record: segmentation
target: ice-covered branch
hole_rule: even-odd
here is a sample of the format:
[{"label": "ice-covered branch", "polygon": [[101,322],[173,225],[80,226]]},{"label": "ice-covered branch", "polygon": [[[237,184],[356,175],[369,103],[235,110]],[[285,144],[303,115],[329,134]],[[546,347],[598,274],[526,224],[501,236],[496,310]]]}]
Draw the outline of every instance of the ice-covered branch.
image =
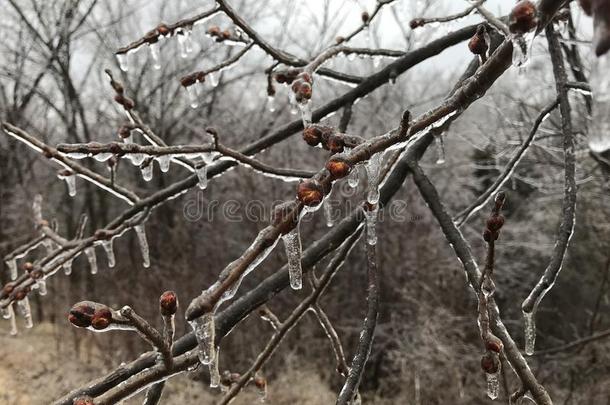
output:
[{"label": "ice-covered branch", "polygon": [[479,5],[485,2],[485,0],[477,0],[476,2],[468,7],[463,11],[458,13],[446,16],[438,17],[431,17],[425,18],[421,17],[412,19],[409,24],[411,29],[415,29],[430,24],[443,23],[457,20],[466,17],[472,13],[477,7]]},{"label": "ice-covered branch", "polygon": [[564,165],[564,196],[562,206],[561,222],[553,251],[549,263],[538,281],[522,304],[525,326],[525,350],[527,354],[533,354],[536,334],[535,321],[536,310],[540,302],[553,286],[561,270],[571,237],[573,233],[575,224],[575,211],[577,191],[575,176],[576,169],[575,142],[571,119],[571,109],[569,101],[567,83],[567,76],[558,37],[551,24],[546,27],[546,35],[553,68],[561,115],[561,126],[563,137]]},{"label": "ice-covered branch", "polygon": [[93,156],[100,154],[112,154],[120,156],[135,154],[142,154],[150,156],[181,155],[197,155],[215,150],[215,145],[211,144],[197,145],[161,146],[145,145],[141,145],[133,143],[118,143],[120,142],[104,143],[91,142],[89,143],[65,144],[57,144],[57,151],[68,154],[85,154]]},{"label": "ice-covered branch", "polygon": [[319,279],[317,285],[313,290],[292,312],[275,332],[263,350],[248,370],[242,374],[238,381],[232,386],[219,402],[218,405],[225,405],[229,403],[254,376],[263,366],[275,351],[285,335],[290,332],[292,328],[315,303],[327,287],[338,270],[344,262],[354,244],[360,235],[360,231],[356,231],[347,239],[337,251],[327,266],[324,272]]},{"label": "ice-covered branch", "polygon": [[336,369],[339,374],[344,377],[347,377],[349,369],[346,360],[342,344],[336,331],[327,315],[318,302],[311,307],[316,317],[316,318],[327,335],[335,356],[336,365]]}]

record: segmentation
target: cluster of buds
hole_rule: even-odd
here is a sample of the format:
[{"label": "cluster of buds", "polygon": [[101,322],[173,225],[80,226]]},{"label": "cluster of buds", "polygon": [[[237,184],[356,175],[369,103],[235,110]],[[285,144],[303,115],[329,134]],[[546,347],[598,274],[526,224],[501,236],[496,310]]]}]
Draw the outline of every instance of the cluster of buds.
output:
[{"label": "cluster of buds", "polygon": [[227,40],[237,42],[245,42],[243,36],[240,32],[228,29],[222,30],[217,26],[212,26],[207,29],[207,34],[211,37],[217,42],[222,42]]},{"label": "cluster of buds", "polygon": [[475,34],[470,40],[468,44],[469,50],[474,54],[483,57],[486,55],[489,48],[489,42],[490,40],[485,25],[479,25]]},{"label": "cluster of buds", "polygon": [[498,239],[500,230],[504,224],[505,220],[504,216],[500,212],[503,206],[505,199],[505,192],[499,192],[495,199],[495,205],[491,215],[486,222],[486,227],[483,233],[483,237],[486,242],[494,241]]},{"label": "cluster of buds", "polygon": [[205,82],[205,74],[203,71],[199,71],[190,74],[180,79],[180,82],[183,87],[188,87],[197,83],[201,83]]},{"label": "cluster of buds", "polygon": [[334,154],[344,152],[345,147],[355,147],[363,141],[362,138],[337,132],[333,127],[331,127],[319,124],[313,124],[304,129],[303,134],[303,138],[308,145],[313,146],[321,145],[324,149],[329,151]]},{"label": "cluster of buds", "polygon": [[0,297],[4,298],[9,297],[17,301],[23,300],[31,290],[30,287],[24,287],[20,289],[15,289],[15,282],[8,282],[3,286]]},{"label": "cluster of buds", "polygon": [[90,301],[83,301],[74,305],[69,312],[68,319],[74,326],[84,328],[91,327],[96,330],[102,330],[107,328],[113,321],[113,312],[108,306]]},{"label": "cluster of buds", "polygon": [[173,291],[166,291],[160,296],[159,303],[161,315],[166,316],[172,316],[176,314],[178,307],[178,301],[176,293]]},{"label": "cluster of buds", "polygon": [[41,269],[34,266],[33,263],[29,262],[25,262],[23,265],[23,269],[27,272],[30,277],[35,280],[41,279],[44,275],[44,274]]},{"label": "cluster of buds", "polygon": [[220,381],[221,385],[226,386],[224,387],[229,387],[233,384],[237,383],[240,379],[241,378],[241,374],[237,373],[233,373],[228,370],[225,370],[221,376],[221,380]]},{"label": "cluster of buds", "polygon": [[105,71],[110,78],[110,83],[116,94],[114,100],[119,104],[123,106],[127,110],[132,110],[135,106],[135,101],[124,95],[124,89],[123,85],[119,82],[115,81],[110,71],[107,68]]},{"label": "cluster of buds", "polygon": [[513,8],[509,16],[509,29],[511,33],[521,35],[533,30],[538,25],[537,10],[536,6],[531,0],[520,0]]},{"label": "cluster of buds", "polygon": [[307,72],[300,72],[296,77],[292,83],[291,89],[295,95],[295,100],[299,103],[307,103],[311,99],[312,95],[312,90],[313,80],[311,75]]}]

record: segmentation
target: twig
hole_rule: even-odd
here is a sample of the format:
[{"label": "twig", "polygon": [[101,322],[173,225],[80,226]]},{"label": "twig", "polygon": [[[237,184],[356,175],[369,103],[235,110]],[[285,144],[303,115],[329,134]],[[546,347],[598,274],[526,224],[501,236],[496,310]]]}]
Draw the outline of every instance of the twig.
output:
[{"label": "twig", "polygon": [[610,329],[602,331],[590,336],[573,341],[560,346],[542,350],[539,350],[534,353],[535,356],[542,356],[547,355],[554,354],[567,351],[580,347],[584,345],[610,336]]},{"label": "twig", "polygon": [[443,23],[452,21],[460,19],[465,17],[469,15],[476,9],[478,5],[483,4],[486,0],[478,0],[476,3],[470,6],[463,11],[459,13],[441,17],[426,17],[416,18],[411,20],[410,24],[411,29],[415,29],[433,23]]},{"label": "twig", "polygon": [[336,369],[339,374],[344,377],[347,377],[349,369],[346,361],[342,344],[336,331],[327,315],[317,302],[312,306],[312,310],[323,329],[327,335],[335,356],[336,364]]},{"label": "twig", "polygon": [[173,358],[171,354],[170,346],[167,345],[167,342],[159,332],[148,323],[145,319],[141,317],[129,306],[124,306],[120,311],[121,315],[128,319],[145,340],[146,340],[162,354],[164,363],[168,370],[172,368],[172,362]]}]

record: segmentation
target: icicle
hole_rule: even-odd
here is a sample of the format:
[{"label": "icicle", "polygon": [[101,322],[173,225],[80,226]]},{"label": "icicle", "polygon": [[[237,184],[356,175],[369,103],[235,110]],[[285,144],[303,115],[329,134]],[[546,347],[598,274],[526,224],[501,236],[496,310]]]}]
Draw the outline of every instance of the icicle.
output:
[{"label": "icicle", "polygon": [[219,386],[221,378],[219,370],[219,348],[220,347],[216,346],[215,351],[215,355],[209,364],[210,382],[210,387],[215,388]]},{"label": "icicle", "polygon": [[275,112],[276,110],[275,101],[275,97],[273,96],[269,96],[267,97],[268,105],[268,110],[271,112]]},{"label": "icicle", "polygon": [[134,166],[141,166],[141,165],[144,161],[146,159],[146,155],[141,153],[131,153],[133,154],[129,154],[128,156]]},{"label": "icicle", "polygon": [[373,210],[364,210],[366,221],[366,230],[367,244],[372,245],[376,245],[377,243],[376,225],[378,213],[378,206],[379,205],[375,204]]},{"label": "icicle", "polygon": [[73,261],[71,260],[67,260],[63,265],[63,267],[65,275],[70,275],[72,271],[72,265]]},{"label": "icicle", "polygon": [[9,304],[8,308],[8,312],[9,316],[8,318],[10,322],[10,335],[14,336],[17,335],[18,331],[17,326],[15,312],[12,304]]},{"label": "icicle", "polygon": [[355,188],[358,186],[359,182],[359,166],[355,166],[349,175],[347,180],[350,187]]},{"label": "icicle", "polygon": [[[326,223],[327,227],[332,227],[334,224],[334,215],[333,217],[334,211],[333,202],[331,199],[331,194],[324,199],[323,204],[324,211]],[[332,191],[331,189],[331,193],[332,195]]]},{"label": "icicle", "polygon": [[13,304],[10,304],[6,307],[2,308],[2,318],[5,319],[9,319],[11,316],[11,310],[10,312],[11,306]]},{"label": "icicle", "polygon": [[169,171],[171,160],[171,155],[162,155],[157,158],[157,160],[159,164],[160,170],[165,173]]},{"label": "icicle", "polygon": [[524,311],[523,312],[525,331],[524,335],[525,339],[525,353],[528,355],[533,355],[534,353],[536,336],[535,311],[528,313]]},{"label": "icicle", "polygon": [[368,180],[368,188],[367,201],[371,204],[377,204],[379,197],[379,181],[380,169],[382,157],[382,153],[376,153],[366,162],[365,167],[367,172]]},{"label": "icicle", "polygon": [[373,64],[374,68],[378,68],[380,65],[381,61],[381,57],[379,56],[373,56]]},{"label": "icicle", "polygon": [[298,290],[302,288],[302,268],[301,264],[302,254],[302,249],[299,230],[299,223],[292,230],[281,236],[284,243],[288,262],[288,267],[291,289]]},{"label": "icicle", "polygon": [[490,399],[494,400],[498,398],[499,392],[499,372],[498,372],[490,374],[491,373],[484,373],[486,374],[487,384],[487,394]]},{"label": "icicle", "polygon": [[215,88],[216,87],[218,86],[219,82],[217,76],[213,72],[209,72],[206,76],[211,86]]},{"label": "icicle", "polygon": [[143,166],[141,166],[141,170],[143,179],[147,182],[151,181],[153,177],[153,166],[152,162],[149,162]]},{"label": "icicle", "polygon": [[98,271],[96,257],[94,248],[89,247],[91,248],[86,248],[84,251],[87,258],[89,262],[91,275],[92,274],[96,274]]},{"label": "icicle", "polygon": [[135,225],[134,229],[136,233],[140,247],[143,261],[143,265],[146,269],[150,267],[150,254],[149,247],[146,236],[145,231],[144,225]]},{"label": "icicle", "polygon": [[189,322],[195,334],[199,347],[199,351],[198,356],[201,363],[205,365],[209,365],[214,360],[216,356],[214,343],[215,339],[215,331],[214,312],[208,312],[201,316],[201,317]]},{"label": "icicle", "polygon": [[158,70],[161,69],[160,58],[159,51],[159,47],[158,43],[149,43],[149,47],[151,56],[153,61],[153,65],[154,69]]},{"label": "icicle", "polygon": [[129,54],[127,53],[118,53],[120,54],[116,54],[116,56],[119,66],[122,71],[127,72],[129,69]]},{"label": "icicle", "polygon": [[199,104],[198,99],[199,91],[198,91],[200,84],[196,83],[186,87],[186,90],[188,95],[189,101],[191,108],[197,108]]},{"label": "icicle", "polygon": [[26,328],[32,328],[33,324],[31,310],[28,297],[26,296],[21,300],[17,301],[17,304],[20,312],[24,319],[24,323]]},{"label": "icicle", "polygon": [[435,136],[435,142],[436,146],[437,156],[436,164],[441,165],[445,163],[445,153],[444,138],[442,133]]},{"label": "icicle", "polygon": [[13,258],[7,261],[6,262],[7,266],[9,270],[10,278],[11,280],[15,280],[18,276],[18,270],[16,258]]},{"label": "icicle", "polygon": [[44,296],[47,294],[47,290],[46,281],[42,278],[36,281],[36,286],[38,287],[38,291],[39,295]]},{"label": "icicle", "polygon": [[310,126],[312,122],[312,115],[311,104],[312,103],[309,102],[305,103],[298,103],[298,107],[301,113],[304,128],[306,128]]},{"label": "icicle", "polygon": [[116,265],[116,260],[113,247],[113,243],[112,239],[109,240],[101,242],[101,244],[106,253],[107,257],[108,265],[111,269],[112,268]]},{"label": "icicle", "polygon": [[191,30],[187,29],[181,31],[177,36],[182,58],[186,58],[191,51],[192,53],[192,47]]},{"label": "icicle", "polygon": [[76,194],[76,177],[73,173],[73,175],[66,176],[64,179],[67,185],[68,189],[68,195],[73,198]]},{"label": "icicle", "polygon": [[207,166],[206,164],[202,164],[202,165],[196,168],[196,173],[199,181],[198,183],[198,187],[203,190],[207,188],[208,179],[207,176]]}]

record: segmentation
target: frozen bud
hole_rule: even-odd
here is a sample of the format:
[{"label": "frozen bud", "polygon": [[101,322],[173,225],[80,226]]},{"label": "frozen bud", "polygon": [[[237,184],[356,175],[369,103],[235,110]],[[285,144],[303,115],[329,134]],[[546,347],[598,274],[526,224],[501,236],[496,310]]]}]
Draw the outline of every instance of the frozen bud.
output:
[{"label": "frozen bud", "polygon": [[43,148],[43,152],[42,152],[44,157],[48,159],[49,159],[53,158],[54,154],[52,150],[48,147],[46,146],[44,147]]},{"label": "frozen bud", "polygon": [[494,201],[496,210],[500,210],[503,206],[504,203],[506,199],[506,193],[502,191],[497,194]]},{"label": "frozen bud", "polygon": [[221,30],[220,29],[218,26],[210,26],[207,31],[209,35],[213,36],[217,36],[220,35]]},{"label": "frozen bud", "polygon": [[30,277],[35,280],[41,279],[44,275],[43,271],[40,268],[36,268],[38,269],[35,269],[30,272],[29,273]]},{"label": "frozen bud", "polygon": [[298,74],[297,78],[302,80],[307,83],[312,84],[313,82],[313,80],[311,76],[308,72],[302,72]]},{"label": "frozen bud", "polygon": [[483,233],[483,238],[486,242],[490,242],[491,241],[496,239],[493,236],[493,232],[486,228]]},{"label": "frozen bud", "polygon": [[263,376],[257,375],[254,378],[254,384],[258,389],[262,391],[266,389],[267,383],[266,379]]},{"label": "frozen bud", "polygon": [[72,170],[68,169],[63,169],[57,172],[60,177],[68,177],[74,175],[74,173]]},{"label": "frozen bud", "polygon": [[469,50],[474,54],[478,55],[482,55],[486,54],[489,46],[488,45],[486,37],[486,29],[484,25],[479,25],[475,34],[470,40],[468,44]]},{"label": "frozen bud", "polygon": [[170,30],[168,26],[164,23],[162,23],[157,26],[157,31],[160,35],[165,36],[169,35],[170,34]]},{"label": "frozen bud", "polygon": [[537,26],[537,9],[533,2],[529,0],[520,0],[513,8],[509,16],[509,29],[511,33],[523,34],[532,30]]},{"label": "frozen bud", "polygon": [[496,353],[500,353],[503,347],[503,345],[500,339],[493,335],[492,335],[486,340],[485,344],[488,351],[492,351]]},{"label": "frozen bud", "polygon": [[109,308],[101,306],[95,311],[91,320],[91,325],[94,329],[98,330],[102,330],[106,328],[111,324],[112,320],[112,312]]},{"label": "frozen bud", "polygon": [[117,103],[121,105],[127,110],[133,109],[135,106],[135,102],[131,99],[122,95],[123,94],[119,94],[115,95],[114,99]]},{"label": "frozen bud", "polygon": [[326,169],[330,172],[331,178],[334,180],[342,178],[347,176],[351,171],[352,165],[346,161],[343,157],[339,156],[333,156],[325,165]]},{"label": "frozen bud", "polygon": [[30,262],[25,262],[23,265],[23,269],[27,272],[29,273],[30,272],[34,269],[34,265]]},{"label": "frozen bud", "polygon": [[160,311],[163,316],[169,316],[173,315],[177,312],[178,304],[178,300],[175,292],[171,291],[166,291],[160,296],[159,303],[160,307]]},{"label": "frozen bud", "polygon": [[82,396],[75,399],[74,398],[73,405],[95,405],[93,398],[92,398],[89,396]]},{"label": "frozen bud", "polygon": [[196,83],[197,80],[195,75],[191,74],[180,79],[180,82],[183,87],[188,87]]},{"label": "frozen bud", "polygon": [[422,18],[415,18],[410,21],[409,25],[412,30],[422,26],[425,24],[425,20]]},{"label": "frozen bud", "polygon": [[312,85],[309,83],[305,82],[301,82],[301,83],[297,92],[297,96],[303,99],[309,100],[312,96]]},{"label": "frozen bud", "polygon": [[486,223],[487,227],[490,231],[495,232],[499,231],[502,227],[505,221],[504,216],[497,214],[498,215],[493,215],[488,219]]},{"label": "frozen bud", "polygon": [[370,18],[370,16],[368,12],[366,11],[364,11],[361,15],[362,22],[366,24],[369,22]]},{"label": "frozen bud", "polygon": [[298,185],[297,192],[297,197],[304,205],[309,206],[314,206],[319,204],[323,200],[324,194],[322,185],[316,180],[311,179],[303,181]]},{"label": "frozen bud", "polygon": [[231,36],[231,32],[227,29],[223,31],[222,30],[221,36],[223,40],[229,39]]},{"label": "frozen bud", "polygon": [[2,291],[3,295],[6,296],[10,295],[13,292],[15,285],[13,282],[8,282],[10,283],[7,283],[3,286]]},{"label": "frozen bud", "polygon": [[344,147],[345,145],[343,137],[335,134],[331,135],[330,135],[326,143],[326,145],[327,149],[331,151],[333,153],[340,153],[344,151]]},{"label": "frozen bud", "polygon": [[96,304],[90,301],[84,301],[73,305],[69,312],[68,319],[74,326],[81,327],[87,327],[91,326],[91,322],[96,308]]},{"label": "frozen bud", "polygon": [[319,144],[321,140],[322,132],[322,130],[316,125],[311,125],[303,130],[303,138],[307,144],[311,146],[315,146]]},{"label": "frozen bud", "polygon": [[22,300],[26,297],[30,290],[29,287],[24,287],[26,288],[23,288],[14,292],[14,299],[18,301]]},{"label": "frozen bud", "polygon": [[107,240],[111,238],[112,234],[110,231],[103,229],[99,229],[95,231],[94,236],[97,240]]},{"label": "frozen bud", "polygon": [[481,367],[484,372],[488,374],[493,374],[497,373],[500,367],[500,362],[497,354],[490,351],[488,351],[481,357]]}]

